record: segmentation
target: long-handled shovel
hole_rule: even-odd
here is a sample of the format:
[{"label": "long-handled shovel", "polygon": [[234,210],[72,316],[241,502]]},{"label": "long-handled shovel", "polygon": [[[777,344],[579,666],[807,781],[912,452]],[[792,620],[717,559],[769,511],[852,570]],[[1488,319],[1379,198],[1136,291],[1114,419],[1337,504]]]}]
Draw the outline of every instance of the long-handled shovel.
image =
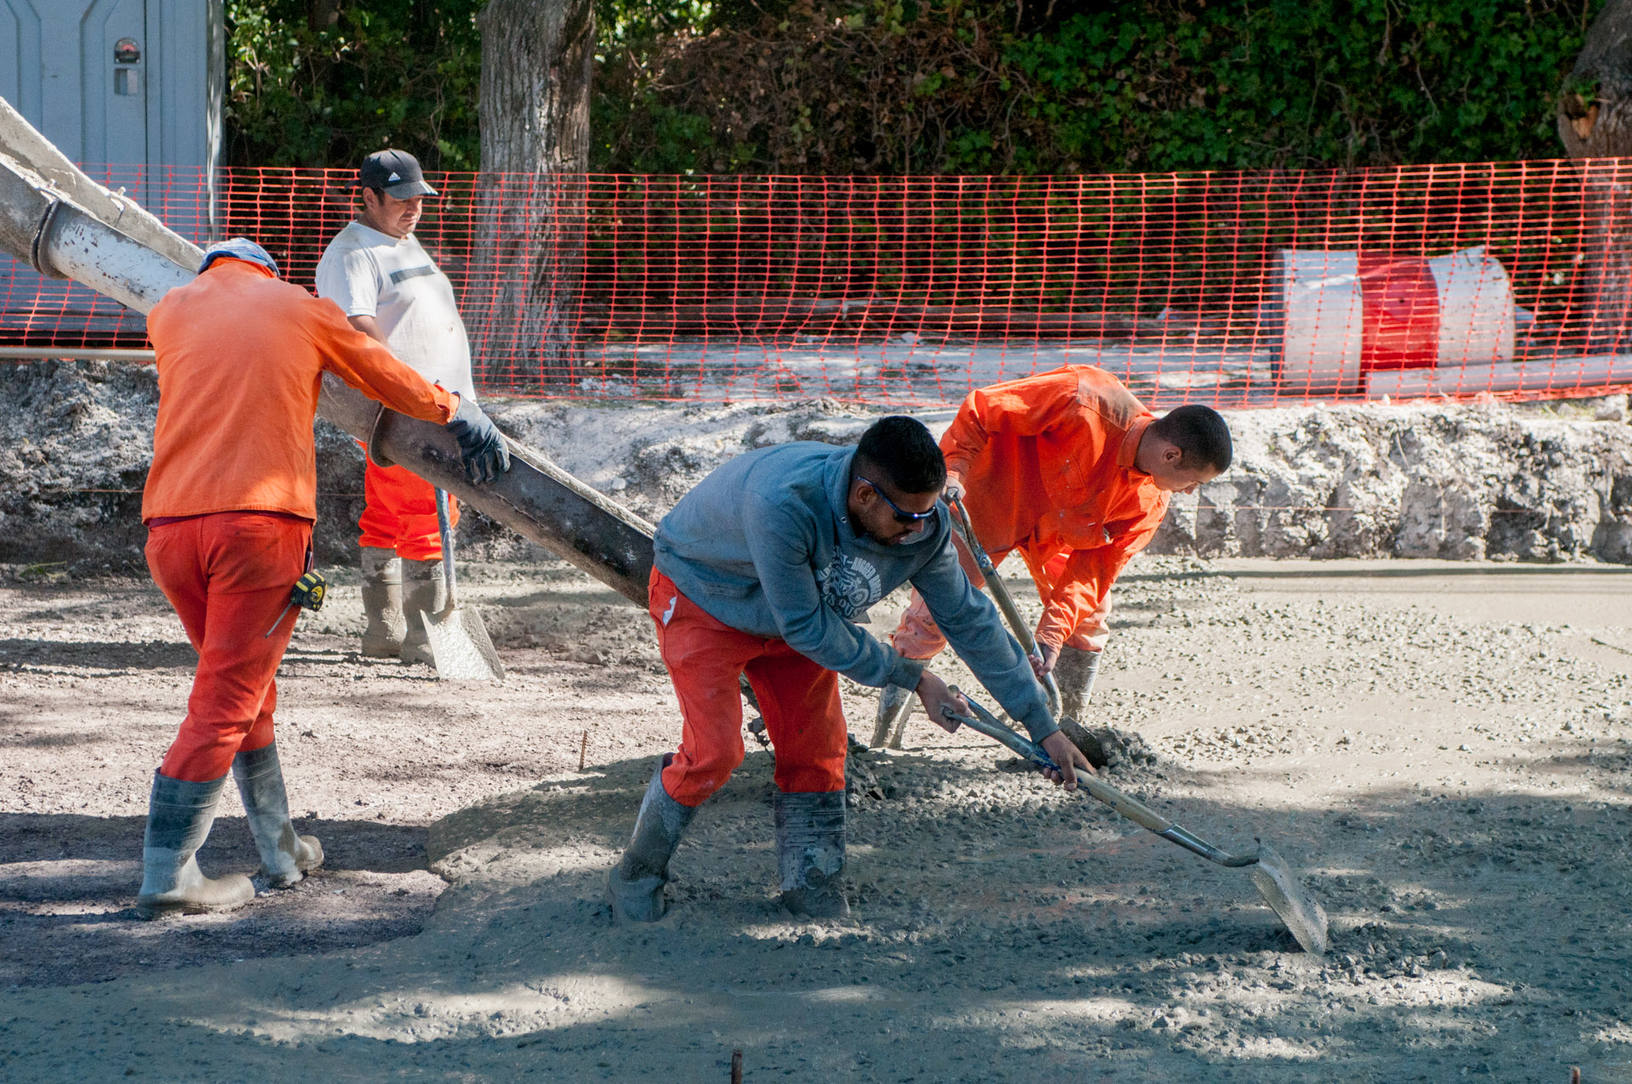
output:
[{"label": "long-handled shovel", "polygon": [[[975,536],[961,500],[954,498],[947,501],[953,514],[952,521],[971,553],[994,600],[1026,654],[1035,657],[1038,653],[1034,637],[986,551]],[[1061,712],[1062,702],[1054,678],[1050,673],[1043,681],[1051,714],[1058,718]],[[890,748],[901,748],[909,712],[903,712],[895,724],[894,733],[887,736]],[[874,744],[883,746],[886,736],[881,730],[874,735]]]},{"label": "long-handled shovel", "polygon": [[[1231,868],[1247,868],[1258,891],[1305,951],[1321,956],[1327,948],[1328,919],[1320,904],[1307,894],[1285,859],[1260,841],[1255,854],[1239,855],[1228,853],[1205,841],[1092,774],[1079,770],[1075,772],[1078,788],[1148,830],[1215,863]],[[1041,747],[1003,724],[984,708],[969,699],[973,716],[949,715],[952,720],[992,737],[1041,769],[1058,770]]]},{"label": "long-handled shovel", "polygon": [[[960,499],[952,498],[948,503],[953,513],[953,523],[964,539],[996,603],[1008,622],[1016,638],[1028,656],[1037,657],[1038,651],[1034,637],[1027,622],[1022,617],[1003,580],[987,552],[976,537],[966,511]],[[1062,702],[1054,677],[1050,673],[1043,680],[1050,710],[1056,717],[1060,714]]]},{"label": "long-handled shovel", "polygon": [[478,612],[458,605],[452,535],[447,493],[438,487],[435,495],[442,551],[446,599],[445,608],[439,613],[422,613],[438,676],[446,680],[504,681],[504,670]]}]

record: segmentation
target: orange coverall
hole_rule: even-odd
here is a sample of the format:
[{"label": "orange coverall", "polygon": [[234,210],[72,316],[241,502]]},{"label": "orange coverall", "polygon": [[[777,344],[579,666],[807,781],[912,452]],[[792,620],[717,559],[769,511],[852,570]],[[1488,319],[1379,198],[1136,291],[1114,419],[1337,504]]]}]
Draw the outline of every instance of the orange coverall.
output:
[{"label": "orange coverall", "polygon": [[[949,473],[962,477],[965,503],[975,535],[996,564],[1018,548],[1045,604],[1035,636],[1040,646],[1102,650],[1108,637],[1109,589],[1124,566],[1153,536],[1167,509],[1169,495],[1133,465],[1139,443],[1153,416],[1114,376],[1093,366],[1071,366],[970,392],[940,442]],[[931,658],[947,645],[916,592],[891,641],[898,652],[909,658]],[[980,574],[958,539],[965,570],[978,585]]]},{"label": "orange coverall", "polygon": [[252,751],[272,743],[276,672],[293,630],[298,607],[281,614],[293,585],[307,567],[317,491],[313,423],[324,369],[400,413],[441,424],[451,420],[457,400],[396,359],[384,346],[351,327],[334,302],[320,300],[255,263],[225,257],[189,284],[170,291],[148,316],[148,334],[156,352],[160,402],[141,517],[150,530],[146,553],[152,575],[179,615],[199,658],[186,716],[160,770],[171,778],[197,782],[221,778],[239,750]]},{"label": "orange coverall", "polygon": [[744,673],[753,688],[776,754],[773,777],[782,792],[828,792],[844,790],[847,735],[836,673],[816,663],[777,638],[768,639],[737,630],[711,616],[678,589],[668,576],[654,568],[649,577],[649,612],[655,624],[661,656],[669,671],[683,714],[681,745],[661,777],[667,794],[684,806],[697,807],[724,784],[743,760],[742,700],[736,675]]},{"label": "orange coverall", "polygon": [[[364,481],[365,507],[358,520],[360,546],[385,549],[406,560],[421,561],[436,560],[443,556],[435,500],[435,487],[406,468],[396,465],[382,467],[369,458],[364,445],[365,462]],[[450,529],[457,526],[461,515],[458,501],[450,493],[448,500]]]}]

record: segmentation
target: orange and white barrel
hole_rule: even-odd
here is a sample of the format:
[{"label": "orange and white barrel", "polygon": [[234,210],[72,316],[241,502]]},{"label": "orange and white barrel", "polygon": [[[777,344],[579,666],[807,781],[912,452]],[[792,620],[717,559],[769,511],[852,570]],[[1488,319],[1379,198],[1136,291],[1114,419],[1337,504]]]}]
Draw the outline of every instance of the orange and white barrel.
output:
[{"label": "orange and white barrel", "polygon": [[1317,250],[1283,250],[1279,255],[1272,294],[1280,304],[1282,336],[1277,383],[1289,394],[1345,393],[1360,390],[1371,372],[1494,364],[1510,361],[1514,351],[1515,313],[1510,281],[1501,263],[1477,247],[1429,259],[1370,253]]}]

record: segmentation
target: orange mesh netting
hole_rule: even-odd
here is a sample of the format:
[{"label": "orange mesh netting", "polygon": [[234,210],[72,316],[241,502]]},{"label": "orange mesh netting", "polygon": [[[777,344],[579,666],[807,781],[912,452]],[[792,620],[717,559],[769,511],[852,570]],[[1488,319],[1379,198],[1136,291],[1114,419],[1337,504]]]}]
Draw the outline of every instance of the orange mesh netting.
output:
[{"label": "orange mesh netting", "polygon": [[[455,284],[486,392],[595,399],[832,398],[901,405],[954,403],[972,387],[1073,363],[1095,363],[1121,376],[1153,407],[1200,400],[1224,407],[1429,396],[1528,398],[1588,395],[1632,386],[1632,261],[1619,234],[1632,226],[1620,160],[1410,166],[1372,171],[1026,177],[897,177],[440,174],[417,234]],[[188,236],[250,235],[275,254],[289,279],[308,286],[322,246],[352,215],[351,171],[221,169],[212,190],[199,170],[96,169]],[[85,289],[0,263],[0,343],[57,348],[143,345],[143,320]]]}]

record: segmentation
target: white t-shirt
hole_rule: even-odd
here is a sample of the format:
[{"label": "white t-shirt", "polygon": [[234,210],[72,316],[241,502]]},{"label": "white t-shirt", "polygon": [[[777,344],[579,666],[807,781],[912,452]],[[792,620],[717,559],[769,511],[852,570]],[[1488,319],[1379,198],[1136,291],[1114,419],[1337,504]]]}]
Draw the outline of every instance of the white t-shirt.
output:
[{"label": "white t-shirt", "polygon": [[392,353],[430,381],[474,402],[468,339],[456,306],[451,284],[412,235],[398,239],[354,221],[341,230],[327,246],[316,269],[316,293],[335,302],[347,316],[374,316]]}]

